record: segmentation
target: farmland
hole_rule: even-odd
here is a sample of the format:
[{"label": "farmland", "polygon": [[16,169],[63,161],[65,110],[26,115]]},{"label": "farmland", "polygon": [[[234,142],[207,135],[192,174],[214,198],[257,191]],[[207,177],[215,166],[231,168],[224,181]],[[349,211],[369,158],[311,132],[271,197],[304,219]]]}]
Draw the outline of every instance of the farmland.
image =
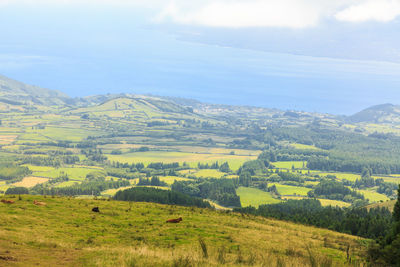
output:
[{"label": "farmland", "polygon": [[264,204],[268,204],[279,203],[280,201],[276,199],[273,198],[270,194],[270,193],[262,191],[258,189],[253,188],[239,187],[237,190],[237,194],[239,195],[241,199],[241,203],[243,207],[250,206],[258,207],[260,205]]},{"label": "farmland", "polygon": [[256,159],[256,156],[228,155],[216,153],[217,154],[205,153],[175,152],[167,151],[152,151],[150,152],[141,152],[129,153],[121,155],[108,155],[108,159],[111,161],[115,161],[132,164],[133,163],[140,163],[148,164],[154,162],[159,162],[170,163],[177,162],[182,163],[186,162],[192,167],[197,167],[197,163],[207,163],[211,164],[218,161],[221,165],[224,162],[228,162],[230,166],[233,170],[237,170],[244,162],[254,159]]},{"label": "farmland", "polygon": [[299,196],[307,196],[307,193],[311,190],[308,188],[296,186],[284,185],[276,183],[270,183],[270,185],[274,185],[276,186],[278,191],[281,195],[288,196],[298,195]]},{"label": "farmland", "polygon": [[[306,113],[301,119],[286,116],[282,111],[239,107],[232,108],[201,104],[191,107],[158,97],[124,95],[107,97],[62,107],[39,107],[28,112],[24,109],[0,112],[0,192],[7,199],[13,191],[24,190],[33,196],[22,195],[22,200],[7,210],[18,220],[31,221],[34,226],[42,210],[54,212],[63,204],[68,208],[57,217],[70,216],[68,212],[77,211],[76,215],[60,220],[64,231],[50,227],[42,236],[18,222],[14,227],[0,231],[0,244],[7,247],[13,242],[29,244],[23,253],[12,250],[15,265],[33,264],[41,260],[36,253],[39,248],[55,254],[45,259],[51,264],[62,251],[71,251],[71,256],[61,258],[70,266],[101,265],[141,266],[144,261],[177,266],[195,265],[206,266],[263,265],[267,256],[268,262],[304,265],[309,265],[310,251],[320,260],[345,265],[343,234],[336,240],[330,231],[255,217],[246,212],[240,215],[230,211],[251,206],[255,208],[261,205],[297,203],[318,199],[321,207],[346,207],[341,212],[364,206],[379,205],[390,208],[386,201],[394,198],[400,172],[392,158],[396,158],[397,136],[388,136],[383,143],[371,133],[362,135],[354,130],[364,131],[361,124],[340,126],[339,118]],[[111,200],[118,192],[129,188],[146,190],[150,188],[163,189],[168,195],[181,194],[182,198],[188,197],[208,201],[217,211],[202,209],[139,203],[125,203]],[[166,218],[184,216],[185,225],[166,227],[162,222]],[[355,255],[366,249],[357,238],[346,236],[352,242]],[[34,198],[47,202],[48,206],[32,211],[30,203]],[[210,254],[207,260],[201,254],[199,236],[205,240]],[[101,206],[101,214],[91,214],[89,208],[94,205]],[[389,155],[382,152],[382,147],[394,148]],[[15,207],[29,210],[25,218]],[[67,234],[72,238],[65,243],[61,242]],[[289,239],[294,245],[278,244]],[[280,231],[283,235],[279,236],[266,231]],[[303,244],[304,239],[310,243],[310,250]],[[20,229],[26,230],[26,235],[17,234]],[[308,219],[306,212],[297,218]],[[215,224],[225,219],[218,230]],[[255,243],[261,244],[258,249],[252,248]],[[315,120],[321,122],[317,128],[314,124]],[[209,216],[211,225],[204,223]],[[268,245],[263,240],[273,240]],[[79,250],[69,250],[77,245]],[[173,247],[175,255],[169,255]],[[307,223],[319,221],[311,219]],[[348,229],[338,229],[347,233]]]}]

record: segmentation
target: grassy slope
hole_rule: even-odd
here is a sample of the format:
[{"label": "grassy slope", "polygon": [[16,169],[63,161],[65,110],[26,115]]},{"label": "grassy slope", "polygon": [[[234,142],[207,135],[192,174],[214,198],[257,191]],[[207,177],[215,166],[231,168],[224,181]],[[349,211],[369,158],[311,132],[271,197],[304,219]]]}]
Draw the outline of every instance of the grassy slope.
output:
[{"label": "grassy slope", "polygon": [[373,208],[379,207],[383,207],[387,208],[392,212],[393,212],[395,204],[397,200],[389,200],[384,202],[371,204],[367,206],[368,209]]},{"label": "grassy slope", "polygon": [[[21,201],[15,198],[17,204],[11,205],[0,204],[0,265],[17,266],[146,266],[185,266],[189,265],[206,266],[236,265],[276,266],[279,262],[289,266],[308,266],[310,262],[307,246],[311,253],[322,266],[332,259],[335,266],[344,265],[346,245],[350,244],[353,259],[365,250],[359,238],[326,230],[256,217],[248,217],[236,214],[200,209],[144,203],[133,203],[112,201],[23,196]],[[209,257],[204,259],[198,241],[199,237],[204,238]],[[179,224],[166,224],[164,220],[183,216],[183,222]],[[47,206],[33,206],[33,199],[47,202]],[[90,212],[93,206],[100,206],[101,214]]]}]

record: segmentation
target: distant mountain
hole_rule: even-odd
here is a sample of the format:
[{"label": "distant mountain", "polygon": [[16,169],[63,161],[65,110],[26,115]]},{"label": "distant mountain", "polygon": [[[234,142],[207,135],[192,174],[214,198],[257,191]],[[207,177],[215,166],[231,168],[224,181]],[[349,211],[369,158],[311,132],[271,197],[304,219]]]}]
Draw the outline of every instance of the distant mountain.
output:
[{"label": "distant mountain", "polygon": [[58,91],[46,89],[36,86],[25,84],[21,82],[14,80],[4,76],[0,75],[0,101],[3,105],[6,104],[16,106],[24,106],[41,105],[45,106],[58,105],[65,105],[70,98],[65,94]]},{"label": "distant mountain", "polygon": [[371,123],[400,123],[400,106],[391,104],[383,104],[370,107],[359,112],[347,118],[348,121],[354,123],[364,122]]}]

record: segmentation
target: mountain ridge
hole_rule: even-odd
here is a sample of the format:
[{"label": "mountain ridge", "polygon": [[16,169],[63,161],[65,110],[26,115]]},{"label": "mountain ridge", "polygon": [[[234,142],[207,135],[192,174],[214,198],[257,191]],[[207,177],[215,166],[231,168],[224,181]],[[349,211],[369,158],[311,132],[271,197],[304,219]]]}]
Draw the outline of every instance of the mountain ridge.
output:
[{"label": "mountain ridge", "polygon": [[389,123],[400,122],[400,105],[395,105],[390,103],[381,104],[372,106],[362,110],[346,118],[349,122],[358,123],[363,123],[361,122],[370,123]]},{"label": "mountain ridge", "polygon": [[313,117],[317,119],[326,118],[332,118],[341,121],[346,121],[352,123],[400,123],[400,106],[389,103],[376,105],[369,107],[349,116],[340,115],[336,115],[320,112],[307,112],[295,110],[283,110],[275,108],[271,108],[243,105],[233,105],[205,103],[194,99],[188,99],[180,97],[166,96],[157,96],[150,94],[146,95],[125,93],[115,94],[104,94],[72,98],[60,91],[42,88],[38,86],[31,85],[12,79],[0,74],[0,105],[6,106],[10,110],[20,110],[27,107],[31,108],[35,105],[50,106],[64,106],[87,107],[96,105],[100,105],[108,101],[119,98],[128,98],[133,99],[137,98],[144,99],[151,99],[155,101],[162,101],[169,102],[195,112],[203,115],[222,116],[226,117],[239,115],[248,116],[249,114],[256,115],[260,117],[291,117],[295,118],[306,117]]},{"label": "mountain ridge", "polygon": [[64,105],[69,98],[69,96],[59,91],[42,88],[38,86],[31,85],[20,82],[2,75],[0,75],[0,101],[7,103],[7,101],[13,101],[8,103],[14,105],[30,104],[49,105]]}]

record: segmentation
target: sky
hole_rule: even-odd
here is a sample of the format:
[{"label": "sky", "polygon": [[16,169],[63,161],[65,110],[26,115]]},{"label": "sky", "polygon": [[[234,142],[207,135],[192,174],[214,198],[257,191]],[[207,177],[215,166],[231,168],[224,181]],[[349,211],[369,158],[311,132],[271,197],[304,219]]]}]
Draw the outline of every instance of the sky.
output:
[{"label": "sky", "polygon": [[389,102],[400,105],[400,35],[398,31],[400,24],[400,0],[185,0],[7,0],[0,0],[0,74],[31,84],[62,91],[73,97],[111,93],[131,93],[186,97],[213,103],[260,106],[288,110],[292,109],[340,114],[351,114],[369,106]]}]

